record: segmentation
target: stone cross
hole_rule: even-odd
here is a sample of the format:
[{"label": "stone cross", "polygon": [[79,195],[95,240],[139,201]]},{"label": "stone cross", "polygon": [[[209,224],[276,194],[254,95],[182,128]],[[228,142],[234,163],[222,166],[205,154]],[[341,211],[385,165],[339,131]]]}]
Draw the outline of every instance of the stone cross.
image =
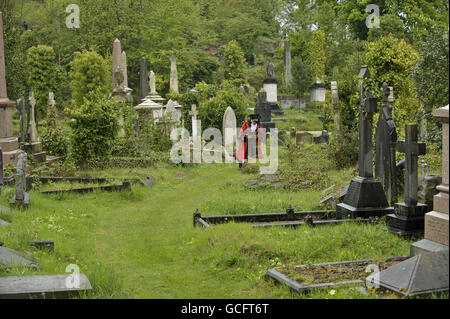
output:
[{"label": "stone cross", "polygon": [[171,64],[170,79],[170,91],[174,93],[179,93],[178,84],[178,78],[177,67],[176,62],[177,60],[175,56],[171,56],[170,59]]},{"label": "stone cross", "polygon": [[29,113],[28,132],[27,130],[28,140],[31,143],[39,142],[35,119],[35,112],[36,100],[34,96],[34,92],[30,92],[29,101],[30,108]]},{"label": "stone cross", "polygon": [[192,130],[193,136],[194,138],[198,136],[197,118],[197,115],[200,113],[197,111],[197,107],[194,103],[191,107],[191,111],[189,113],[192,117]]},{"label": "stone cross", "polygon": [[339,105],[338,89],[336,81],[332,81],[331,84],[332,104],[334,112],[334,122],[336,134],[336,136],[340,136],[341,134],[341,117]]},{"label": "stone cross", "polygon": [[290,43],[289,39],[286,39],[284,42],[284,54],[285,74],[285,80],[287,89],[290,86],[292,80],[291,65],[291,56]]},{"label": "stone cross", "polygon": [[25,201],[26,181],[26,170],[27,154],[25,153],[21,153],[18,158],[17,168],[16,173],[16,193],[15,197],[16,201],[21,202]]},{"label": "stone cross", "polygon": [[397,145],[398,147],[398,151],[405,153],[406,162],[405,181],[405,199],[404,201],[407,206],[412,206],[417,205],[418,175],[418,156],[426,154],[426,147],[425,143],[418,143],[418,128],[417,124],[407,124],[405,127],[405,141],[398,141]]},{"label": "stone cross", "polygon": [[362,66],[359,75],[359,91],[360,95],[359,110],[360,115],[359,116],[359,177],[373,178],[373,174],[372,159],[373,155],[372,148],[372,124],[371,122],[373,114],[377,111],[377,99],[372,96],[372,94],[364,89],[363,84],[364,79],[370,78],[370,73],[367,66]]},{"label": "stone cross", "polygon": [[140,95],[141,99],[146,99],[144,98],[148,95],[149,89],[148,78],[147,61],[145,57],[142,57],[141,62],[140,81]]},{"label": "stone cross", "polygon": [[152,70],[150,73],[149,80],[150,95],[151,94],[156,94],[156,79],[155,74]]},{"label": "stone cross", "polygon": [[389,202],[395,200],[397,194],[396,191],[396,150],[397,138],[396,127],[392,117],[392,107],[391,102],[393,99],[392,94],[392,90],[385,81],[381,90],[382,100],[382,107],[376,130],[376,160],[375,175],[381,179],[387,198]]}]

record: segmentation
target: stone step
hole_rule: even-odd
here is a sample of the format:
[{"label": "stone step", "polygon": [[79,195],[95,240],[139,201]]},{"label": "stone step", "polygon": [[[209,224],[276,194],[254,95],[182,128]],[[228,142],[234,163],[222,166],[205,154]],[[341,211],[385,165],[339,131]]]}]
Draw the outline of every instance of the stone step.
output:
[{"label": "stone step", "polygon": [[64,299],[72,297],[78,297],[81,293],[92,289],[91,285],[87,277],[83,274],[79,274],[79,282],[77,282],[71,278],[77,276],[74,274],[65,274],[61,275],[24,276],[0,277],[0,299],[14,299],[37,298],[49,299],[58,298]]}]

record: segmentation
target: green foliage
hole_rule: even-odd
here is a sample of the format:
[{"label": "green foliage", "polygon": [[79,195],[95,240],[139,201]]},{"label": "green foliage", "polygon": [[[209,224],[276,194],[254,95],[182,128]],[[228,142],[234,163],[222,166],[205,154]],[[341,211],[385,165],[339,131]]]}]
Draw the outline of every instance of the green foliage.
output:
[{"label": "green foliage", "polygon": [[180,105],[182,105],[181,111],[182,115],[181,117],[181,121],[184,122],[184,126],[188,131],[192,133],[192,117],[189,113],[193,104],[197,105],[198,108],[199,104],[199,95],[193,92],[186,92],[188,93],[180,94],[169,94],[166,96],[170,99],[176,100]]},{"label": "green foliage", "polygon": [[395,100],[394,107],[394,117],[397,127],[403,128],[405,123],[412,122],[417,122],[417,116],[418,100],[416,99],[412,80],[409,76],[418,59],[418,54],[412,47],[403,40],[397,39],[390,35],[381,38],[373,42],[366,42],[366,59],[371,75],[370,81],[367,83],[367,87],[378,97],[383,81],[394,88],[394,96]]},{"label": "green foliage", "polygon": [[224,68],[225,74],[225,79],[234,81],[237,85],[242,84],[246,82],[246,78],[245,74],[246,68],[246,63],[243,51],[235,40],[231,40],[223,49],[223,55],[225,58],[225,64]]},{"label": "green foliage", "polygon": [[344,129],[342,136],[335,136],[331,138],[327,150],[327,157],[333,164],[337,169],[341,169],[354,166],[358,160],[359,148],[359,134],[357,130],[352,130]]},{"label": "green foliage", "polygon": [[325,50],[325,41],[326,34],[320,29],[313,32],[311,40],[309,47],[309,60],[311,67],[311,77],[314,83],[318,79],[325,82],[325,65],[326,61]]},{"label": "green foliage", "polygon": [[28,79],[27,83],[31,91],[33,91],[36,99],[36,110],[38,119],[45,117],[47,109],[48,93],[56,91],[57,83],[57,73],[56,56],[53,48],[45,45],[38,45],[27,50],[27,57],[26,64],[28,71]]},{"label": "green foliage", "polygon": [[111,152],[111,145],[117,133],[118,125],[118,103],[113,100],[104,101],[103,91],[94,91],[89,93],[87,98],[84,99],[84,103],[76,109],[66,109],[66,112],[72,117],[71,124],[72,129],[71,138],[71,156],[78,166],[84,166],[91,163],[97,159],[107,157]]},{"label": "green foliage", "polygon": [[67,155],[68,151],[69,141],[62,127],[58,124],[56,120],[58,116],[57,111],[55,107],[49,107],[47,111],[47,120],[42,133],[41,138],[43,148],[47,153],[49,155],[64,157]]},{"label": "green foliage", "polygon": [[245,97],[237,92],[235,88],[231,87],[232,88],[224,88],[218,91],[215,97],[201,104],[200,105],[200,120],[201,118],[203,128],[216,128],[222,130],[223,116],[228,106],[234,110],[238,125],[242,124],[246,117],[247,113]]},{"label": "green foliage", "polygon": [[72,93],[72,104],[75,108],[81,106],[84,102],[84,98],[94,91],[106,97],[110,89],[110,78],[111,72],[105,59],[94,51],[84,51],[81,53],[76,51],[75,58],[71,63],[71,70],[69,74],[71,79],[70,86]]}]

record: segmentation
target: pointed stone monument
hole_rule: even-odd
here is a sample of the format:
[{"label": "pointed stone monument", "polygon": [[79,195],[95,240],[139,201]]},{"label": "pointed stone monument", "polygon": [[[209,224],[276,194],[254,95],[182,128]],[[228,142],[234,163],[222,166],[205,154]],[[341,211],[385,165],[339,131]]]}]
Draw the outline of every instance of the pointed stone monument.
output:
[{"label": "pointed stone monument", "polygon": [[349,186],[348,191],[344,198],[344,201],[336,206],[337,219],[356,218],[365,218],[385,215],[393,212],[393,207],[389,207],[381,182],[373,177],[373,171],[372,160],[373,156],[372,151],[372,116],[377,110],[377,99],[372,96],[372,94],[364,89],[363,84],[364,79],[369,78],[370,74],[367,66],[362,66],[359,75],[359,90],[360,94],[359,111],[359,159],[358,164],[359,175],[352,180]]},{"label": "pointed stone monument", "polygon": [[0,147],[3,151],[3,161],[4,165],[11,164],[16,164],[18,160],[18,157],[21,152],[19,149],[18,138],[13,136],[13,125],[12,117],[13,107],[15,103],[8,98],[7,93],[7,88],[5,72],[4,40],[3,33],[3,29],[2,12],[0,12]]},{"label": "pointed stone monument", "polygon": [[236,117],[234,111],[231,107],[227,107],[223,117],[222,131],[223,139],[223,147],[225,158],[225,162],[230,163],[234,162],[234,157],[236,140],[238,132],[237,123]]},{"label": "pointed stone monument", "polygon": [[386,223],[390,231],[401,236],[415,236],[423,234],[424,228],[424,217],[427,210],[427,205],[418,203],[418,156],[426,154],[426,147],[425,143],[418,143],[418,128],[417,124],[407,124],[405,127],[405,141],[398,141],[398,151],[405,153],[406,165],[404,202],[395,204],[395,214],[390,214],[386,216]]},{"label": "pointed stone monument", "polygon": [[391,87],[388,87],[387,83],[385,82],[382,89],[382,108],[380,114],[375,136],[376,148],[375,176],[381,180],[385,191],[388,202],[392,204],[397,199],[396,186],[396,178],[397,174],[396,167],[396,150],[397,138],[396,127],[392,115],[393,108],[390,99],[392,99],[393,91]]},{"label": "pointed stone monument", "polygon": [[113,45],[113,58],[112,81],[112,98],[118,101],[123,102],[127,102],[127,92],[125,84],[125,70],[123,64],[122,66],[122,61],[123,57],[122,56],[121,45],[120,40],[116,39]]},{"label": "pointed stone monument", "polygon": [[147,61],[145,57],[142,57],[141,60],[140,82],[140,95],[141,101],[144,101],[149,92],[149,85],[148,81],[149,77],[148,76]]},{"label": "pointed stone monument", "polygon": [[179,93],[178,84],[178,78],[177,67],[176,62],[177,60],[175,56],[172,56],[170,59],[171,64],[170,79],[170,92],[175,93]]}]

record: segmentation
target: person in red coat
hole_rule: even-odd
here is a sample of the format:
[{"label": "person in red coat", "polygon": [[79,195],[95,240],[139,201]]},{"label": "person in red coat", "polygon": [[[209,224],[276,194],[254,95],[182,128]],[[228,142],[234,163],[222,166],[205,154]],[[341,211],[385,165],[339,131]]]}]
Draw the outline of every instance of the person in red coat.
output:
[{"label": "person in red coat", "polygon": [[236,155],[236,159],[239,164],[239,169],[241,169],[244,161],[250,157],[254,157],[261,158],[262,154],[261,148],[259,143],[264,140],[264,133],[262,127],[260,123],[260,118],[259,114],[252,114],[248,116],[248,120],[244,122],[238,135],[238,139],[241,141]]}]

